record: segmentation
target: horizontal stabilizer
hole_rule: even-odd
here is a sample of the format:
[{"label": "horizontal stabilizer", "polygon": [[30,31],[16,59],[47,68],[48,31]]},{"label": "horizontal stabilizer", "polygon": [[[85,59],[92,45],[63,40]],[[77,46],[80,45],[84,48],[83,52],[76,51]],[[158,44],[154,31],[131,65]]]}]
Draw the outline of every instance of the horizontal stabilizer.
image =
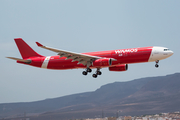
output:
[{"label": "horizontal stabilizer", "polygon": [[17,58],[11,57],[5,57],[7,58],[15,60],[29,64],[31,63],[31,60],[26,60]]}]

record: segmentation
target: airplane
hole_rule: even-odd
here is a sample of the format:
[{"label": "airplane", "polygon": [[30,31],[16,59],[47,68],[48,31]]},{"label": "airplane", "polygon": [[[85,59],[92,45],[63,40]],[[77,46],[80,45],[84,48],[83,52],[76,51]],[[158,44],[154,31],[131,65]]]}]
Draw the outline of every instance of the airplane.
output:
[{"label": "airplane", "polygon": [[165,47],[151,46],[153,47],[143,47],[135,48],[123,49],[104,51],[81,53],[72,52],[49,47],[43,45],[38,42],[36,42],[37,46],[57,53],[57,55],[53,56],[43,56],[34,51],[22,38],[14,38],[15,42],[17,46],[22,57],[22,59],[13,57],[7,57],[7,58],[15,60],[19,63],[32,66],[41,68],[59,70],[72,69],[76,69],[81,68],[86,70],[82,72],[83,75],[87,75],[88,73],[92,72],[92,69],[97,69],[95,73],[92,76],[97,79],[97,76],[102,74],[101,70],[99,69],[108,67],[110,72],[111,71],[118,71],[116,72],[126,71],[128,68],[128,64],[137,63],[152,62],[156,62],[155,67],[157,68],[159,67],[158,62],[159,64],[159,60],[165,59],[173,55],[173,51]]}]

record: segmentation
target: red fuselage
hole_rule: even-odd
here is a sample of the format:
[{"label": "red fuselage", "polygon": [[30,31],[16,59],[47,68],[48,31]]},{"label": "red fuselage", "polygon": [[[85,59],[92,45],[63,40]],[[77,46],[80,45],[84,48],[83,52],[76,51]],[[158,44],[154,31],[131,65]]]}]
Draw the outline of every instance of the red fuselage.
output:
[{"label": "red fuselage", "polygon": [[[103,51],[97,52],[81,53],[84,54],[89,55],[96,56],[104,58],[112,58],[116,59],[116,61],[112,61],[112,65],[110,66],[115,66],[121,64],[127,64],[144,62],[148,62],[151,54],[152,50],[153,47],[144,47],[140,48],[122,49],[117,50]],[[62,57],[61,59],[59,55],[55,56],[49,56],[48,58],[43,56],[41,57],[31,57],[27,59],[31,59],[32,62],[29,64],[27,64],[33,66],[38,67],[42,67],[43,63],[46,61],[47,63],[46,68],[49,69],[55,69],[59,70],[68,69],[85,68],[87,67],[82,64],[76,64],[79,62],[72,62],[72,60],[70,59],[66,60],[65,61],[66,57]],[[100,64],[102,64],[103,65],[95,66],[91,65],[90,68],[94,68],[98,67],[101,68],[106,67],[110,67],[106,62]],[[21,63],[26,64],[26,63],[18,61],[16,62]]]},{"label": "red fuselage", "polygon": [[162,47],[155,47],[157,46],[149,47],[133,48],[127,49],[123,49],[104,51],[95,52],[83,53],[78,53],[62,50],[49,47],[43,45],[37,42],[35,43],[40,47],[57,53],[59,55],[53,56],[43,56],[34,51],[22,38],[17,38],[15,39],[14,39],[21,54],[22,58],[23,59],[12,57],[7,57],[7,58],[15,60],[19,63],[20,63],[37,67],[41,68],[58,70],[71,69],[85,68],[86,70],[81,73],[84,75],[86,75],[92,71],[91,68],[97,68],[96,73],[92,75],[95,78],[103,73],[99,70],[105,67],[109,67],[109,71],[126,71],[128,68],[128,64],[137,63],[147,62],[151,62],[155,61],[156,62],[155,67],[159,67],[158,62],[163,59],[167,58],[173,55],[173,51],[169,50],[168,48]]}]

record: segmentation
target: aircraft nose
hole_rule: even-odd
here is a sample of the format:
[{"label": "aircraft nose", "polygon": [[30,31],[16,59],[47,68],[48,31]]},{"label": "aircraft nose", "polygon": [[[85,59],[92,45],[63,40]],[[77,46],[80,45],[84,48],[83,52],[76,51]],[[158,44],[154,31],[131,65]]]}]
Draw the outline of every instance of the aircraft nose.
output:
[{"label": "aircraft nose", "polygon": [[168,55],[169,57],[173,55],[174,53],[171,49],[168,53]]},{"label": "aircraft nose", "polygon": [[173,55],[175,53],[172,51],[171,50],[170,55]]}]

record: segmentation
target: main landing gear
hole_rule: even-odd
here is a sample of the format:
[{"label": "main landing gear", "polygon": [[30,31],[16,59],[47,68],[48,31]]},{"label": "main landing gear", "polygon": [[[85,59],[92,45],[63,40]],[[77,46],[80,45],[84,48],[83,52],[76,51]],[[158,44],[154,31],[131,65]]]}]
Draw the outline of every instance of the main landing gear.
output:
[{"label": "main landing gear", "polygon": [[158,68],[159,67],[158,62],[159,64],[159,60],[156,60],[158,61],[154,61],[156,62],[155,67]]},{"label": "main landing gear", "polygon": [[102,74],[103,73],[99,70],[101,69],[97,69],[96,73],[92,75],[94,78],[97,78],[97,76]]},{"label": "main landing gear", "polygon": [[[102,73],[98,67],[96,73],[92,75],[92,77],[97,78],[97,76],[102,74]],[[90,74],[91,72],[93,71],[89,68],[86,69],[86,70],[82,72],[83,75],[87,75],[89,71]]]},{"label": "main landing gear", "polygon": [[82,73],[83,75],[87,75],[89,71],[90,74],[92,71],[90,68],[87,68],[85,72],[84,70]]}]

